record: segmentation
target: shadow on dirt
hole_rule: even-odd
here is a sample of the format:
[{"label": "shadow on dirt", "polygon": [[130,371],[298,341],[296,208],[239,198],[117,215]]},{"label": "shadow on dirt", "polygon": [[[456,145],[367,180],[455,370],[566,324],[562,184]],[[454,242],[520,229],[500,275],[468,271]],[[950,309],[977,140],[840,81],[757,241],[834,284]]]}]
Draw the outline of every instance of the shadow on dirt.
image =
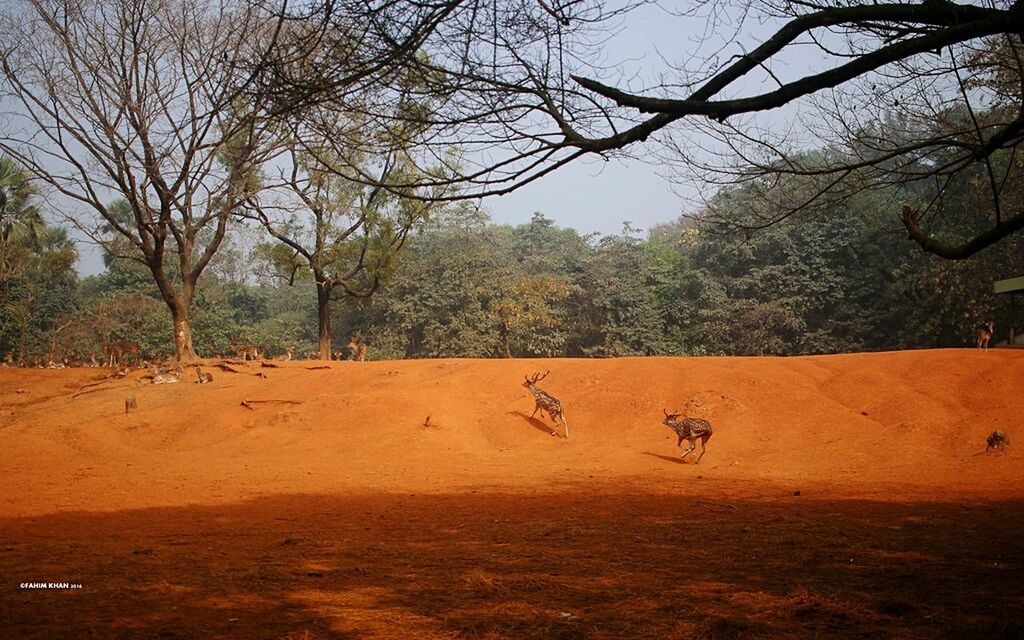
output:
[{"label": "shadow on dirt", "polygon": [[[48,516],[0,519],[0,573],[8,582],[0,599],[0,625],[11,638],[91,637],[144,638],[623,638],[1020,638],[1024,630],[1024,605],[1019,588],[1024,562],[1024,503],[891,503],[783,498],[741,500],[694,495],[576,494],[349,495],[279,495],[226,505],[155,508],[108,513],[67,512]],[[19,582],[81,582],[81,590],[19,589]]]},{"label": "shadow on dirt", "polygon": [[692,453],[690,458],[684,460],[679,456],[670,456],[646,451],[642,454],[678,464],[694,464],[692,457]]},{"label": "shadow on dirt", "polygon": [[554,427],[540,419],[529,415],[519,411],[510,411],[507,415],[514,415],[522,418],[536,429],[546,434],[551,435],[554,430]]}]

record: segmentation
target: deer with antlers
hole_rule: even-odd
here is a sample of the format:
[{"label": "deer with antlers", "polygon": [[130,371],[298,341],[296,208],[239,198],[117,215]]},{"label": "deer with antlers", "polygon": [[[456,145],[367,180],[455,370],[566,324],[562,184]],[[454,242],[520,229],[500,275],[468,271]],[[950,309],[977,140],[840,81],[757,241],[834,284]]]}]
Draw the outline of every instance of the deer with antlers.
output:
[{"label": "deer with antlers", "polygon": [[688,441],[688,447],[681,456],[684,460],[688,454],[695,450],[695,441],[700,438],[702,445],[702,450],[696,461],[698,465],[706,450],[706,444],[712,435],[712,426],[707,420],[688,417],[678,420],[682,413],[669,413],[667,409],[663,409],[665,416],[663,423],[675,431],[678,437],[677,446],[681,447],[681,443],[684,439]]},{"label": "deer with antlers", "polygon": [[987,350],[991,339],[994,334],[994,321],[990,321],[979,326],[976,331],[977,339],[977,349],[982,350]]},{"label": "deer with antlers", "polygon": [[530,417],[533,418],[539,409],[543,416],[545,412],[555,421],[555,428],[551,431],[551,436],[558,436],[557,427],[559,423],[563,425],[566,439],[569,439],[569,432],[564,409],[560,401],[548,392],[536,387],[536,383],[545,378],[551,371],[547,371],[542,375],[538,372],[531,377],[526,376],[523,386],[528,388],[535,400],[535,408]]}]

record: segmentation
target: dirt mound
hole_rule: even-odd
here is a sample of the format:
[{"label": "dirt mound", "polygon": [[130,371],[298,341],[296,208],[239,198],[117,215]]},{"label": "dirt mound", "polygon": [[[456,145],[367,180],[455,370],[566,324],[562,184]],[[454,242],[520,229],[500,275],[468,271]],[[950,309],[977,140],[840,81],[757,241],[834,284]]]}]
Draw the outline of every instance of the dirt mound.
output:
[{"label": "dirt mound", "polygon": [[[985,455],[986,436],[998,429],[1017,442],[1024,351],[959,350],[798,358],[631,358],[614,360],[345,362],[230,365],[230,372],[209,364],[213,383],[150,385],[141,371],[115,381],[98,370],[0,370],[0,573],[11,578],[0,599],[0,624],[10,637],[462,638],[831,637],[1020,638],[1024,466],[1015,448]],[[715,431],[701,464],[680,461],[675,434],[662,424],[664,408],[711,420]],[[540,385],[563,400],[573,439],[553,437],[521,381],[539,367],[552,372]]]},{"label": "dirt mound", "polygon": [[[140,370],[121,380],[101,380],[102,370],[0,370],[0,425],[5,445],[0,451],[6,494],[1,508],[9,515],[51,512],[72,507],[89,510],[226,501],[277,492],[330,493],[353,490],[447,492],[479,487],[526,490],[569,484],[619,485],[665,492],[698,478],[756,484],[764,482],[858,495],[891,498],[972,494],[1014,497],[1023,493],[1024,470],[1016,450],[1000,456],[982,455],[987,435],[998,428],[1012,435],[1024,416],[1019,390],[1024,378],[1024,352],[948,350],[789,358],[632,358],[601,360],[444,360],[323,364],[295,361],[271,368],[254,363],[232,365],[237,373],[214,368],[212,384],[150,385]],[[716,430],[701,465],[679,462],[674,434],[661,423],[664,408],[711,420]],[[534,401],[521,384],[524,374],[541,368],[552,372],[540,385],[563,400],[573,438],[550,437],[551,420],[531,416]],[[124,400],[134,394],[139,408],[125,414]]]}]

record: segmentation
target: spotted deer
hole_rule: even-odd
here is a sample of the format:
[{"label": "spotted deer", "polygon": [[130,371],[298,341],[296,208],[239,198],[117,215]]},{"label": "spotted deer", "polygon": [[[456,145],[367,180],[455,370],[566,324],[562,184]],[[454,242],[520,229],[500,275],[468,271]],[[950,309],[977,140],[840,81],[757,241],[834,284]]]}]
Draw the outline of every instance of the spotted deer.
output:
[{"label": "spotted deer", "polygon": [[1007,434],[999,430],[995,430],[986,438],[987,445],[986,452],[997,451],[1003,450],[1009,446],[1009,440]]},{"label": "spotted deer", "polygon": [[991,339],[994,334],[994,321],[990,321],[979,326],[976,331],[977,339],[977,349],[982,350],[987,350]]},{"label": "spotted deer", "polygon": [[196,384],[205,384],[209,383],[213,381],[213,377],[211,373],[202,371],[201,367],[197,365],[195,369],[196,375]]},{"label": "spotted deer", "polygon": [[681,447],[681,443],[684,439],[688,441],[688,447],[681,456],[684,460],[688,454],[695,450],[695,441],[700,438],[702,445],[702,450],[696,461],[698,465],[706,450],[706,444],[712,435],[712,425],[707,421],[702,419],[686,417],[681,420],[676,420],[683,414],[679,413],[669,413],[667,409],[663,409],[665,415],[664,424],[670,427],[678,436],[677,446]]},{"label": "spotted deer", "polygon": [[357,331],[350,339],[349,343],[347,345],[347,349],[349,353],[349,359],[352,360],[365,361],[367,346],[362,340],[362,331]]},{"label": "spotted deer", "polygon": [[256,345],[250,344],[246,344],[236,345],[232,343],[228,346],[235,352],[236,356],[244,361],[261,359],[261,351]]},{"label": "spotted deer", "polygon": [[138,366],[141,360],[141,351],[138,343],[134,341],[125,340],[119,341],[104,342],[103,348],[106,359],[106,365],[110,367],[119,367],[129,361],[128,356],[132,357],[131,361]]},{"label": "spotted deer", "polygon": [[551,436],[558,436],[557,427],[559,423],[563,425],[566,439],[569,439],[569,431],[564,409],[560,401],[548,392],[536,387],[536,383],[545,378],[551,371],[547,371],[542,375],[538,372],[531,377],[526,376],[523,386],[529,389],[535,400],[535,408],[530,417],[533,418],[540,409],[543,418],[545,412],[555,421],[555,427],[551,432]]},{"label": "spotted deer", "polygon": [[179,382],[182,371],[180,364],[173,367],[167,368],[158,365],[151,368],[151,380],[152,384],[162,384],[175,383]]}]

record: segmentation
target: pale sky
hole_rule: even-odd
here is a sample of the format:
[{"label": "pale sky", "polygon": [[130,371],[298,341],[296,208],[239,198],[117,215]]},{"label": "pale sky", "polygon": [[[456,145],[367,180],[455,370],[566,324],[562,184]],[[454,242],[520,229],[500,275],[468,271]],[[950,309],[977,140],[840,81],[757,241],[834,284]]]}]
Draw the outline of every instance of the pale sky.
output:
[{"label": "pale sky", "polygon": [[[613,234],[620,232],[624,221],[643,229],[678,218],[687,204],[673,189],[669,181],[659,176],[655,165],[639,160],[602,159],[595,157],[572,163],[510,194],[484,200],[483,206],[497,223],[519,224],[528,222],[536,210],[561,226],[574,228],[583,233]],[[703,33],[703,22],[671,16],[656,6],[643,6],[631,12],[617,36],[608,41],[605,51],[606,61],[626,68],[625,76],[637,75],[638,85],[645,79],[650,82],[667,68],[662,56],[675,57],[692,48],[691,40]],[[638,145],[628,150],[639,158],[644,158],[645,147]],[[618,78],[594,78],[617,85]]]},{"label": "pale sky", "polygon": [[[575,228],[582,233],[614,234],[620,232],[624,221],[628,221],[635,227],[647,229],[659,223],[675,220],[691,206],[694,193],[661,177],[657,165],[640,160],[603,159],[596,157],[576,161],[510,194],[484,199],[481,206],[498,224],[520,224],[528,222],[534,212],[540,212],[560,226]],[[604,51],[607,62],[616,65],[640,87],[653,83],[667,67],[663,57],[681,60],[687,52],[697,50],[696,39],[702,36],[706,26],[704,20],[671,16],[655,6],[645,6],[631,13],[619,32],[607,42]],[[87,275],[101,272],[103,267],[96,247],[81,243],[78,271]],[[636,145],[628,150],[638,158],[644,158],[648,151],[643,145]],[[748,51],[760,43],[748,37],[742,43]],[[595,78],[619,86],[620,78]]]}]

